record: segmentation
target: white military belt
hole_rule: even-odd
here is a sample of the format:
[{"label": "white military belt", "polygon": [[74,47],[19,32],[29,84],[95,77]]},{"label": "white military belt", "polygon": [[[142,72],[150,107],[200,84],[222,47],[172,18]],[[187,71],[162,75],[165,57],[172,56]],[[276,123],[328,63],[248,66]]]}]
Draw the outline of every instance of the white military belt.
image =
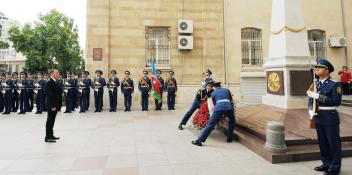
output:
[{"label": "white military belt", "polygon": [[222,102],[230,102],[230,100],[226,99],[221,99],[223,100],[218,100],[217,103]]},{"label": "white military belt", "polygon": [[335,110],[338,108],[335,106],[327,107],[323,107],[319,106],[319,110]]}]

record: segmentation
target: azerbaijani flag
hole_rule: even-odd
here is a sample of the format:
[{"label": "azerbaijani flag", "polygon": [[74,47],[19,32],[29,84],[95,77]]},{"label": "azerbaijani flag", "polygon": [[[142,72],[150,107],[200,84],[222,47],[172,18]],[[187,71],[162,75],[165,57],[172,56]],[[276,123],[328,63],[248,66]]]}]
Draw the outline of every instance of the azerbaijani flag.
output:
[{"label": "azerbaijani flag", "polygon": [[154,63],[152,63],[152,76],[151,74],[152,81],[152,85],[154,90],[153,93],[153,97],[158,101],[162,100],[161,99],[161,91],[160,86],[161,86],[160,82],[157,78],[156,75],[156,71]]}]

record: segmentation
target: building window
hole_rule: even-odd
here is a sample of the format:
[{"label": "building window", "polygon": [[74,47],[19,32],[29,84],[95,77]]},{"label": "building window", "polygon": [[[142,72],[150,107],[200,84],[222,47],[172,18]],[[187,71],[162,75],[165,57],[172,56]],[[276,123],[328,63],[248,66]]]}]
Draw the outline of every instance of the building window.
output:
[{"label": "building window", "polygon": [[251,28],[244,28],[241,30],[242,48],[241,46],[242,52],[242,65],[250,65],[261,66],[263,62],[262,55],[262,34],[261,29]]},{"label": "building window", "polygon": [[325,38],[325,32],[321,30],[309,30],[308,33],[308,41],[310,53],[310,56],[316,58],[325,58],[326,56]]},{"label": "building window", "polygon": [[152,63],[154,63],[156,67],[161,69],[164,68],[170,68],[170,52],[171,48],[170,43],[171,38],[170,35],[170,27],[146,27],[145,30],[145,35],[146,39],[145,46],[145,53],[146,67],[150,67]]}]

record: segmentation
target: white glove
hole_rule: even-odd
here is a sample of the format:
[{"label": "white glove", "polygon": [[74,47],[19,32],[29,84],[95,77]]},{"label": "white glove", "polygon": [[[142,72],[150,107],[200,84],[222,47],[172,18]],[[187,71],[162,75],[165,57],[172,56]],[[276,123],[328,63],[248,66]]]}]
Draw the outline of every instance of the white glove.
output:
[{"label": "white glove", "polygon": [[313,118],[315,115],[314,111],[312,110],[310,110],[308,111],[310,118]]},{"label": "white glove", "polygon": [[205,82],[201,82],[202,85],[205,85]]},{"label": "white glove", "polygon": [[319,99],[319,94],[311,91],[307,91],[307,95],[312,98],[315,99]]}]

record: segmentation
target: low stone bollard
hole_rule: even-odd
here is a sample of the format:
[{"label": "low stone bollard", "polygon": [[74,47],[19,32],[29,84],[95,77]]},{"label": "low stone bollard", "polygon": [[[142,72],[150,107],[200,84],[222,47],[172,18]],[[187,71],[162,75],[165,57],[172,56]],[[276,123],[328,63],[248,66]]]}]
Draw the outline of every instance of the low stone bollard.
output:
[{"label": "low stone bollard", "polygon": [[283,153],[287,152],[287,147],[285,144],[285,132],[284,134],[285,129],[284,125],[282,123],[274,121],[267,122],[266,137],[265,149],[273,153]]}]

